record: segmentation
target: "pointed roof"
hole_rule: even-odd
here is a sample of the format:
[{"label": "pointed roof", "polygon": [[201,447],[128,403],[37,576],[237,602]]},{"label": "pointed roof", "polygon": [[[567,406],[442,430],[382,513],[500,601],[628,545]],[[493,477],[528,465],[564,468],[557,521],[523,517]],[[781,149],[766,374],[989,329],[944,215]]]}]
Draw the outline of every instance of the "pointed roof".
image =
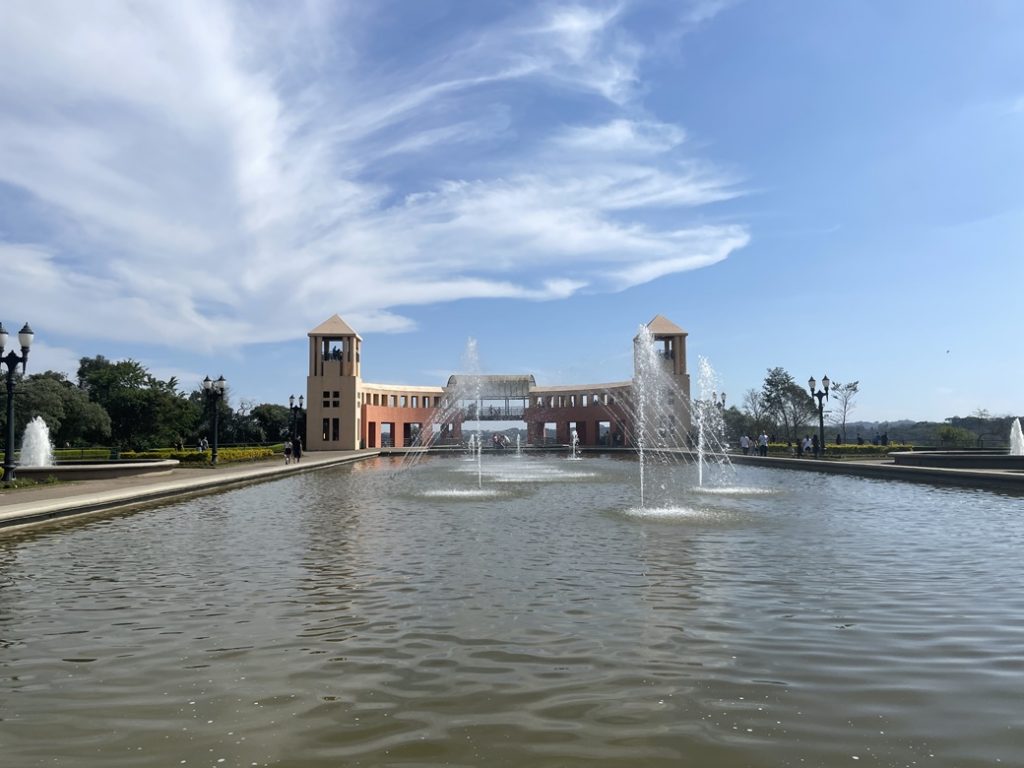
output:
[{"label": "pointed roof", "polygon": [[658,314],[647,324],[647,327],[653,335],[687,335],[687,333],[677,325],[662,315]]},{"label": "pointed roof", "polygon": [[347,324],[338,314],[334,314],[329,318],[308,333],[309,336],[354,336],[361,339],[358,333]]}]

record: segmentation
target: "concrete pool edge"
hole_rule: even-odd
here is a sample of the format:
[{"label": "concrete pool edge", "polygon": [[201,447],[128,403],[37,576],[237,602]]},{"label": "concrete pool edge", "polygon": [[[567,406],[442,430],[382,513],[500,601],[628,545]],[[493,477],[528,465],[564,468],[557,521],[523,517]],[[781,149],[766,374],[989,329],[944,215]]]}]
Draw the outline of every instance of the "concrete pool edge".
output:
[{"label": "concrete pool edge", "polygon": [[159,501],[188,497],[342,465],[378,456],[378,450],[305,453],[302,463],[285,465],[280,459],[256,464],[230,465],[178,474],[134,477],[130,485],[115,487],[102,481],[84,481],[40,488],[46,497],[33,496],[34,488],[15,490],[0,500],[0,533],[57,520],[142,505]]},{"label": "concrete pool edge", "polygon": [[806,458],[769,457],[730,455],[731,461],[736,464],[859,476],[878,479],[951,485],[988,490],[1015,490],[1024,492],[1024,472],[1001,469],[969,469],[946,467],[899,465],[890,459],[875,461],[847,461]]}]

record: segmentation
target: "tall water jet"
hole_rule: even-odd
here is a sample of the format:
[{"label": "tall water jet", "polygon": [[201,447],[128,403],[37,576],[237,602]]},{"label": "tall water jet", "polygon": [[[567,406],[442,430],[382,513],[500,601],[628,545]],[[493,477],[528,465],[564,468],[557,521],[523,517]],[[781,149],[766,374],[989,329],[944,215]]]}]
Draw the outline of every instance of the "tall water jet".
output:
[{"label": "tall water jet", "polygon": [[686,397],[672,377],[673,358],[671,350],[659,349],[656,337],[648,325],[641,325],[634,342],[634,376],[632,384],[632,410],[634,426],[634,441],[637,449],[640,480],[640,508],[644,507],[646,500],[646,469],[651,453],[656,451],[666,461],[679,461],[679,449],[683,447],[685,425],[680,419],[679,406],[686,407]]},{"label": "tall water jet", "polygon": [[641,325],[634,343],[634,363],[633,396],[636,418],[635,426],[639,474],[640,508],[645,507],[645,455],[647,443],[647,427],[646,422],[648,406],[647,401],[651,387],[650,374],[656,367],[656,362],[651,360],[654,354],[653,337],[647,325]]},{"label": "tall water jet", "polygon": [[483,446],[479,431],[477,432],[477,444],[476,448],[477,454],[476,458],[477,462],[478,488],[482,488],[482,456]]},{"label": "tall water jet", "polygon": [[1019,418],[1015,418],[1011,426],[1010,439],[1010,455],[1020,456],[1024,456],[1024,434],[1022,430]]},{"label": "tall water jet", "polygon": [[704,471],[709,453],[720,457],[720,463],[728,463],[728,458],[723,438],[725,425],[722,411],[725,403],[725,392],[719,394],[719,384],[717,375],[707,359],[701,356],[698,361],[698,376],[699,396],[694,405],[696,418],[697,444],[698,486],[703,486]]},{"label": "tall water jet", "polygon": [[570,446],[570,454],[568,458],[571,460],[578,460],[581,458],[579,454],[579,438],[577,430],[573,429],[571,433]]},{"label": "tall water jet", "polygon": [[520,459],[522,455],[521,444],[521,436],[517,431],[516,438],[516,451],[515,456]]},{"label": "tall water jet", "polygon": [[54,465],[53,449],[49,437],[49,429],[45,422],[40,416],[36,416],[27,425],[24,433],[19,465],[26,467],[48,467]]}]

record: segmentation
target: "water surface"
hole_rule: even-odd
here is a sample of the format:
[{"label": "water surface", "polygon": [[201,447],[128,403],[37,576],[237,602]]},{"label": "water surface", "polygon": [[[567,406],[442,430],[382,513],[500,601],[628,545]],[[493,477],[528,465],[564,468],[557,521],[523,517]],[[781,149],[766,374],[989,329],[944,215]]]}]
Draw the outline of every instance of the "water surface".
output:
[{"label": "water surface", "polygon": [[1024,734],[1024,503],[1008,495],[745,467],[698,493],[692,467],[648,467],[648,508],[639,509],[635,463],[601,458],[580,460],[484,457],[481,483],[475,465],[456,458],[427,458],[412,466],[377,460],[137,511],[0,537],[0,738],[6,766],[496,765],[503,766],[959,766],[1020,765]]}]

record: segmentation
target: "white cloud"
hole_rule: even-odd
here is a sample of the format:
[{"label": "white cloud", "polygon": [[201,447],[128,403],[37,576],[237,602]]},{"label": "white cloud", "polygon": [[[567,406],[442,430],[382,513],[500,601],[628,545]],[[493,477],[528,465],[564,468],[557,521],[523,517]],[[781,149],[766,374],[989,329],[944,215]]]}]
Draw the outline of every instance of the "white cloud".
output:
[{"label": "white cloud", "polygon": [[[28,374],[39,373],[46,371],[62,372],[72,381],[76,380],[80,356],[74,350],[63,347],[51,345],[42,340],[34,341],[30,351],[28,361]],[[14,333],[17,329],[11,330],[11,339],[16,339]],[[20,323],[16,328],[21,328]]]},{"label": "white cloud", "polygon": [[[625,31],[626,6],[555,6],[452,35],[452,42],[411,52],[398,64],[367,63],[359,28],[370,11],[328,4],[251,8],[213,2],[102,4],[40,2],[10,6],[0,30],[0,182],[28,197],[24,230],[0,243],[9,278],[28,288],[10,302],[9,314],[32,317],[45,308],[46,323],[60,335],[140,341],[203,350],[293,338],[337,310],[363,331],[411,329],[400,307],[478,297],[555,300],[582,290],[613,290],[719,261],[749,240],[744,228],[734,225],[659,226],[660,215],[730,199],[739,193],[738,180],[687,155],[683,128],[651,118],[635,103],[643,47]],[[511,94],[537,88],[588,95],[595,103],[595,113],[574,112],[572,123],[527,113]]]}]

